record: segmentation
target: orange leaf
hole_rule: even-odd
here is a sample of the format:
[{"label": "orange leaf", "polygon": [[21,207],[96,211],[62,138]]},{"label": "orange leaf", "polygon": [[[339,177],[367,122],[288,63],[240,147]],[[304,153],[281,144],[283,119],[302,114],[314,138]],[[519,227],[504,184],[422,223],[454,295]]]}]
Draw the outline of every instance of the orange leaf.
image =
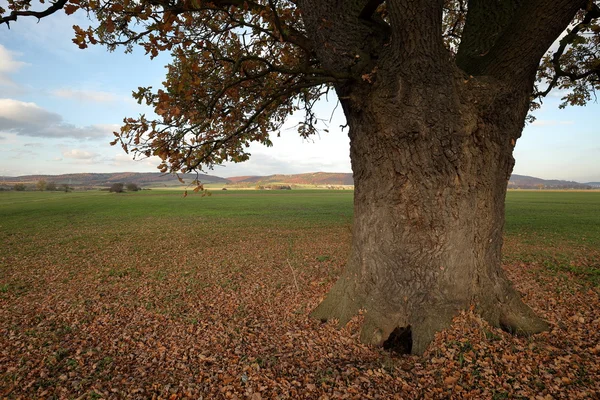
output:
[{"label": "orange leaf", "polygon": [[458,378],[451,376],[448,377],[444,379],[444,384],[448,386],[453,386],[458,380]]},{"label": "orange leaf", "polygon": [[79,7],[73,4],[66,4],[63,9],[67,15],[71,15],[72,14],[79,9]]}]

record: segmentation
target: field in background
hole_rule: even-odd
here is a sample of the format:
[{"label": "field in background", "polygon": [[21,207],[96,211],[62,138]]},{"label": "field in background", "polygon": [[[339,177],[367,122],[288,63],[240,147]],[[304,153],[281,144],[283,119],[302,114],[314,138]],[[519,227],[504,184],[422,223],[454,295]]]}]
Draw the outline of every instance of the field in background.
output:
[{"label": "field in background", "polygon": [[597,286],[600,285],[600,192],[583,192],[561,191],[554,192],[518,191],[509,191],[507,195],[504,255],[506,262],[522,262],[530,264],[541,264],[548,273],[571,272],[576,278]]},{"label": "field in background", "polygon": [[[312,189],[287,191],[283,190],[210,190],[210,196],[202,197],[188,190],[188,198],[183,198],[180,188],[117,194],[97,191],[55,192],[0,192],[0,232],[4,235],[55,235],[66,227],[81,229],[87,227],[106,228],[107,232],[116,234],[124,230],[134,232],[141,222],[152,224],[152,217],[165,228],[175,226],[183,231],[185,227],[200,225],[217,231],[224,226],[252,226],[257,229],[276,225],[283,229],[345,225],[347,229],[351,229],[353,191],[318,190]],[[508,243],[520,242],[520,249],[508,248],[506,252],[507,258],[543,256],[536,249],[543,248],[546,255],[567,252],[571,254],[584,253],[600,249],[600,192],[550,191],[509,191],[507,196],[505,236]]]},{"label": "field in background", "polygon": [[413,398],[454,396],[458,398],[555,397],[593,397],[600,393],[598,366],[600,320],[597,316],[600,269],[600,192],[508,192],[504,257],[506,271],[529,304],[551,323],[552,331],[529,339],[513,338],[467,313],[458,318],[453,328],[443,333],[423,357],[397,356],[361,345],[357,337],[359,317],[341,331],[307,317],[339,275],[350,249],[353,192],[328,190],[213,191],[210,198],[192,194],[183,199],[181,191],[154,190],[121,194],[102,192],[0,192],[0,397],[63,397],[106,398],[117,397],[208,398],[337,398],[394,397]]}]

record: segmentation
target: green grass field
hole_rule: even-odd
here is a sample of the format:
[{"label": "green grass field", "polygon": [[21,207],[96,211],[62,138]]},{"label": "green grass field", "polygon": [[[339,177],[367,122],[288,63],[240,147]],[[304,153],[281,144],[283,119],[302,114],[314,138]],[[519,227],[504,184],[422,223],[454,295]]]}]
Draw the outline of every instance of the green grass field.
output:
[{"label": "green grass field", "polygon": [[[98,191],[64,193],[60,192],[0,192],[0,239],[5,244],[0,251],[0,258],[24,255],[43,255],[49,247],[71,245],[64,248],[66,253],[79,249],[92,249],[96,246],[103,249],[120,240],[124,246],[129,244],[143,254],[143,242],[159,240],[170,232],[189,237],[196,235],[204,240],[220,233],[270,231],[289,231],[289,240],[295,241],[294,231],[344,228],[347,232],[351,230],[353,193],[349,191],[306,190],[284,191],[213,191],[209,197],[192,194],[185,198],[180,191],[155,190],[134,193],[116,194]],[[507,262],[518,261],[543,263],[553,270],[570,270],[598,285],[598,265],[594,263],[600,244],[600,192],[566,192],[510,191],[507,196],[505,233],[506,243],[504,254]],[[573,259],[586,264],[589,268],[567,266]]]},{"label": "green grass field", "polygon": [[[109,234],[133,234],[140,225],[146,229],[148,224],[180,226],[182,231],[186,228],[210,230],[233,226],[240,227],[293,229],[344,225],[350,228],[352,219],[352,191],[307,190],[283,191],[213,191],[208,198],[193,194],[184,199],[180,191],[156,190],[122,194],[99,192],[0,192],[0,233],[3,239],[13,236],[63,236],[72,230],[81,231],[92,226],[96,232],[104,227]],[[530,246],[534,252],[529,256],[539,256],[537,249],[544,247],[550,256],[558,252],[584,252],[600,249],[600,192],[565,192],[511,191],[507,195],[505,235],[508,241]],[[520,258],[528,254],[517,253]],[[4,251],[13,250],[5,246]]]},{"label": "green grass field", "polygon": [[[439,397],[457,395],[444,385],[469,368],[462,354],[466,340],[481,342],[495,360],[522,347],[559,348],[566,339],[570,348],[589,348],[586,354],[594,354],[597,337],[582,338],[578,320],[594,321],[593,304],[597,304],[600,270],[600,192],[509,192],[506,205],[504,261],[510,277],[554,326],[568,326],[569,336],[560,330],[534,342],[524,342],[496,330],[436,344],[425,358],[392,358],[381,350],[367,348],[358,343],[356,324],[341,331],[308,318],[308,312],[315,307],[342,270],[350,249],[353,192],[347,191],[304,190],[280,191],[215,191],[208,197],[192,194],[185,198],[180,191],[153,190],[134,193],[115,194],[104,192],[0,192],[0,397],[37,398],[185,397],[232,398],[222,388],[241,398],[318,398],[340,392],[390,396],[409,387],[418,399],[437,387]],[[481,371],[461,378],[460,388],[478,398],[520,397],[511,387],[520,383],[525,397],[540,393],[558,397],[563,387],[556,387],[554,374],[577,372],[578,376],[565,375],[577,393],[596,393],[597,368],[580,369],[588,360],[579,355],[533,378],[518,368],[510,371],[498,363]],[[556,350],[538,350],[521,367],[540,368],[542,357],[555,358]],[[448,335],[465,334],[473,325],[460,325]],[[417,365],[429,366],[416,378],[410,377]],[[449,350],[443,370],[436,360]]]},{"label": "green grass field", "polygon": [[0,213],[3,229],[16,230],[26,232],[29,227],[37,226],[50,227],[55,224],[90,223],[104,223],[109,224],[113,221],[133,221],[149,217],[172,218],[176,220],[192,218],[236,219],[235,224],[263,224],[320,225],[347,223],[352,219],[352,191],[319,191],[315,190],[293,191],[255,191],[246,190],[212,191],[210,196],[203,197],[193,193],[184,199],[181,191],[153,190],[131,193],[115,194],[97,191],[64,193],[60,192],[0,192]]},{"label": "green grass field", "polygon": [[600,285],[600,192],[578,192],[560,191],[556,192],[512,191],[507,194],[504,257],[507,262],[516,261],[541,264],[547,271],[556,273],[569,272],[576,278],[596,286]]},{"label": "green grass field", "polygon": [[505,231],[507,236],[517,236],[532,243],[554,244],[568,242],[580,245],[587,245],[596,249],[600,248],[600,192],[579,192],[559,191],[555,192],[537,191],[510,191],[507,196],[506,207],[506,227]]},{"label": "green grass field", "polygon": [[[288,191],[252,191],[246,190],[212,191],[208,198],[193,194],[184,199],[180,191],[159,190],[120,194],[94,191],[65,193],[61,192],[0,192],[0,219],[3,232],[28,233],[30,229],[40,230],[46,228],[54,229],[76,223],[109,225],[114,221],[132,221],[149,217],[164,217],[176,219],[200,217],[222,219],[234,218],[238,224],[264,224],[281,223],[294,225],[334,225],[351,223],[353,191],[311,190]],[[505,232],[509,236],[521,236],[530,241],[547,240],[567,241],[594,246],[600,245],[600,192],[582,192],[510,191],[507,196]]]}]

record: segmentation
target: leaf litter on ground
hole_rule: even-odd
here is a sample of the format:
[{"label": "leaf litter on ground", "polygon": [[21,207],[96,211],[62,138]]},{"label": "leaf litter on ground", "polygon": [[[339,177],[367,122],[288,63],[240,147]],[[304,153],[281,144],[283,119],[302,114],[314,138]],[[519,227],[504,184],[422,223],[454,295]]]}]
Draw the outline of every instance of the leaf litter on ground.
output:
[{"label": "leaf litter on ground", "polygon": [[[508,262],[504,269],[527,303],[550,323],[550,331],[530,337],[515,337],[489,325],[469,309],[459,314],[450,328],[438,334],[424,356],[399,355],[359,343],[360,315],[339,331],[333,322],[322,324],[308,316],[330,288],[344,265],[350,246],[350,231],[344,226],[297,227],[235,227],[235,223],[189,222],[156,218],[113,234],[101,225],[18,238],[5,236],[0,261],[4,275],[0,287],[0,398],[19,399],[45,398],[234,399],[492,399],[515,398],[540,399],[591,399],[600,397],[600,338],[599,289],[565,273],[550,273],[540,262]],[[589,254],[585,262],[598,263],[600,254]],[[510,240],[504,251],[512,252]]]}]

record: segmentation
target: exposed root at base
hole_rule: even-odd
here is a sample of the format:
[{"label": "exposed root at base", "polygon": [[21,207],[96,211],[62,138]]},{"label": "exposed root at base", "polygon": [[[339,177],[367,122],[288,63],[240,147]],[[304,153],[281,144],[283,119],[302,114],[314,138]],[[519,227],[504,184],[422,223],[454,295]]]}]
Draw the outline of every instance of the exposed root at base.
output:
[{"label": "exposed root at base", "polygon": [[502,306],[498,323],[498,327],[509,333],[521,336],[527,336],[549,330],[549,326],[547,322],[535,314],[532,309],[520,300],[520,298],[515,297],[508,303]]},{"label": "exposed root at base", "polygon": [[[450,327],[453,318],[460,312],[461,306],[456,304],[452,305],[422,305],[417,309],[405,310],[381,310],[377,303],[366,304],[356,296],[351,296],[344,282],[341,278],[333,287],[325,300],[311,313],[311,317],[325,321],[333,319],[337,319],[340,328],[346,325],[362,308],[366,310],[360,337],[361,342],[375,346],[381,346],[385,349],[401,354],[423,354],[433,339],[435,333]],[[491,301],[478,310],[480,315],[492,325],[500,328],[512,334],[521,335],[530,335],[542,332],[549,329],[548,323],[536,315],[520,298],[514,290],[508,289],[497,302]]]},{"label": "exposed root at base", "polygon": [[358,302],[350,297],[346,292],[345,282],[341,279],[339,279],[327,295],[327,297],[311,312],[310,316],[323,322],[333,319],[338,319],[338,325],[340,328],[346,325],[354,316],[358,314],[359,308]]}]

